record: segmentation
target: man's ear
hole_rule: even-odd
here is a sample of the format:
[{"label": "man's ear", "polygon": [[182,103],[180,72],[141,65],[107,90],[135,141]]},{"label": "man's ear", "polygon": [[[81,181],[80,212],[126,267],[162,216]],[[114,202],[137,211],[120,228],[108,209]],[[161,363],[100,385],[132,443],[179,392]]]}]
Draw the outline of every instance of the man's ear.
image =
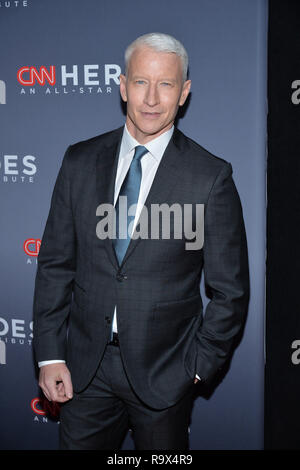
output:
[{"label": "man's ear", "polygon": [[191,80],[186,80],[183,85],[181,94],[179,102],[179,106],[182,106],[185,102],[187,98],[190,91],[191,85]]},{"label": "man's ear", "polygon": [[122,98],[124,102],[127,102],[126,84],[126,76],[122,74],[121,73],[119,78],[120,80],[120,93]]}]

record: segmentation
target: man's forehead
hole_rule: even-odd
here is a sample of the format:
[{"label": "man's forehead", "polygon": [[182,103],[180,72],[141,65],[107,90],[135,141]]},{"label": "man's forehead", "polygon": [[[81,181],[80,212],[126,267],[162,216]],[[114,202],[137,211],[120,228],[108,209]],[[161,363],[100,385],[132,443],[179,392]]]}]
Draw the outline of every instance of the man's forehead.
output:
[{"label": "man's forehead", "polygon": [[175,52],[161,51],[160,51],[150,46],[146,45],[139,45],[132,52],[130,60],[137,57],[138,56],[145,56],[143,55],[149,53],[152,55],[156,55],[159,57],[173,57],[174,59],[178,59],[180,62],[180,58]]},{"label": "man's forehead", "polygon": [[[128,68],[132,74],[132,65],[134,65],[134,68],[138,67],[144,59],[146,54],[150,54],[154,57],[156,57],[161,60],[162,65],[166,64],[166,60],[169,56],[172,60],[173,64],[177,62],[180,68],[181,66],[181,60],[179,56],[173,52],[160,51],[148,46],[142,45],[139,46],[133,51],[128,63]],[[146,61],[146,65],[148,65],[149,61]]]}]

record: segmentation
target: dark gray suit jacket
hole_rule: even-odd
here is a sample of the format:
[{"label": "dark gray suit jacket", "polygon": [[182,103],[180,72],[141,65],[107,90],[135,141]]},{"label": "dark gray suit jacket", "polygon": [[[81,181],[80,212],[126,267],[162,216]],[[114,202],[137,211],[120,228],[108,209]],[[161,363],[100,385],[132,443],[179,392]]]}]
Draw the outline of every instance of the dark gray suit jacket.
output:
[{"label": "dark gray suit jacket", "polygon": [[[123,128],[70,146],[65,155],[55,186],[38,260],[34,300],[34,345],[37,361],[65,359],[71,372],[74,390],[78,392],[84,389],[92,378],[100,362],[111,331],[114,306],[117,305],[118,325],[121,352],[129,379],[135,391],[145,403],[154,408],[161,409],[172,405],[178,401],[192,384],[196,373],[205,380],[210,380],[224,364],[231,352],[233,342],[243,326],[247,310],[249,286],[247,246],[240,200],[232,178],[232,169],[229,163],[214,156],[176,129],[162,159],[145,204],[150,211],[150,204],[204,204],[204,246],[197,250],[186,250],[186,239],[173,239],[161,239],[141,239],[131,240],[122,264],[118,265],[111,239],[101,240],[96,236],[96,226],[100,219],[96,214],[96,207],[102,203],[113,203],[119,148]],[[210,299],[204,317],[199,286],[202,269]]]}]

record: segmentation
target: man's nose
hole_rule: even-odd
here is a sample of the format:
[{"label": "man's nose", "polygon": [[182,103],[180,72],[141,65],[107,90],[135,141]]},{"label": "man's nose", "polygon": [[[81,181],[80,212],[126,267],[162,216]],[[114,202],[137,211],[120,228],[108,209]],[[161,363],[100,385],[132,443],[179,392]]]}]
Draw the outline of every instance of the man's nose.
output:
[{"label": "man's nose", "polygon": [[152,85],[150,84],[147,89],[147,92],[144,100],[146,104],[152,107],[158,104],[159,102],[159,94],[156,85]]}]

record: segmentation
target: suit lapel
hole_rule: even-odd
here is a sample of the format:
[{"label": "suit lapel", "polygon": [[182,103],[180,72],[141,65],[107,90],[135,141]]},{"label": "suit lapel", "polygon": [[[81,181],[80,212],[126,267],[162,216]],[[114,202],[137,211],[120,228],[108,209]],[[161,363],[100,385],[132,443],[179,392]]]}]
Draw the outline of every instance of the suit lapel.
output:
[{"label": "suit lapel", "polygon": [[[118,130],[115,140],[98,152],[96,166],[96,182],[97,206],[100,204],[114,204],[114,193],[118,162],[118,158],[122,136],[122,128]],[[107,238],[103,240],[108,256],[111,262],[116,269],[119,267],[114,248],[112,244],[112,238]]]},{"label": "suit lapel", "polygon": [[[173,188],[180,180],[180,166],[182,158],[182,151],[180,143],[182,136],[181,132],[175,129],[172,137],[165,151],[158,168],[151,187],[145,202],[149,215],[152,204],[161,204],[166,201]],[[109,144],[100,151],[97,156],[96,171],[97,204],[108,203],[114,205],[114,195],[115,185],[118,163],[118,159],[120,148],[123,128],[116,130],[116,135]],[[103,239],[110,261],[117,270],[120,267],[118,262],[111,238]],[[132,254],[137,245],[141,240],[141,238],[133,238],[130,242],[128,248],[121,264],[121,268],[127,260]],[[149,223],[149,233],[151,228]]]}]

